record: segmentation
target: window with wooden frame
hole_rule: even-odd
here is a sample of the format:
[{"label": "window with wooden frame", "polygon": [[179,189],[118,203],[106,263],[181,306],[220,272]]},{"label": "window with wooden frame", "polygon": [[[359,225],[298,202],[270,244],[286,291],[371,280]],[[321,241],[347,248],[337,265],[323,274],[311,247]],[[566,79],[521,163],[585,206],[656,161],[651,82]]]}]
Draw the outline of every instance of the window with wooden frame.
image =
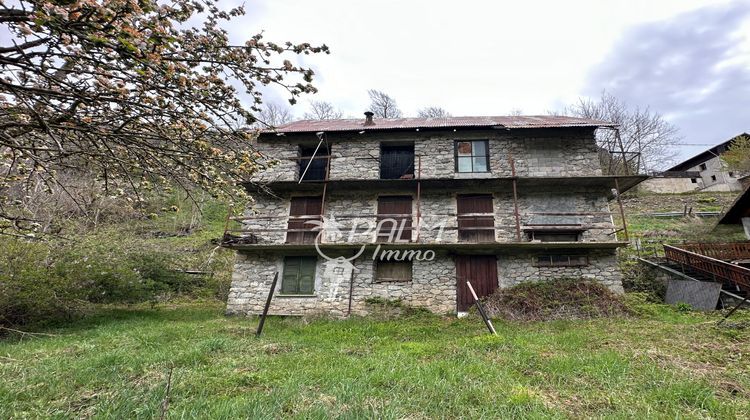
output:
[{"label": "window with wooden frame", "polygon": [[377,219],[378,224],[377,239],[378,242],[407,242],[412,240],[412,196],[378,196]]},{"label": "window with wooden frame", "polygon": [[584,255],[554,254],[544,254],[536,257],[534,265],[538,267],[574,267],[585,266],[589,264],[588,256]]},{"label": "window with wooden frame", "polygon": [[412,282],[412,261],[378,260],[375,265],[375,271],[374,282]]},{"label": "window with wooden frame", "polygon": [[491,194],[466,194],[457,196],[457,213],[458,235],[459,241],[472,242],[495,242],[493,198]]},{"label": "window with wooden frame", "polygon": [[322,196],[313,196],[311,197],[292,197],[290,200],[290,213],[288,221],[287,230],[286,243],[295,244],[313,244],[319,232],[317,224],[309,222],[321,222],[322,202]]},{"label": "window with wooden frame", "polygon": [[316,267],[317,261],[317,257],[311,256],[296,256],[292,257],[285,257],[281,285],[281,294],[296,295],[310,295],[314,294],[315,278]]},{"label": "window with wooden frame", "polygon": [[461,173],[478,173],[489,172],[489,146],[487,140],[475,140],[469,141],[457,140],[455,143],[455,171]]}]

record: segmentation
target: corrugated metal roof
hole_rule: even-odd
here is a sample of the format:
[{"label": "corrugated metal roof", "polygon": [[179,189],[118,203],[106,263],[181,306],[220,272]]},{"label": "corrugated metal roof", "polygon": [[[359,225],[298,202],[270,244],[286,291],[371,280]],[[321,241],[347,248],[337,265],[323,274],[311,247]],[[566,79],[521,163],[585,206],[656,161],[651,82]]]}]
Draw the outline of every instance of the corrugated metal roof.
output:
[{"label": "corrugated metal roof", "polygon": [[264,130],[264,132],[279,133],[331,132],[391,130],[453,128],[487,127],[510,128],[551,128],[574,127],[614,127],[616,124],[590,119],[562,116],[471,116],[469,117],[420,118],[374,118],[374,125],[364,125],[365,119],[311,120],[303,120],[291,122],[278,127],[274,130]]}]

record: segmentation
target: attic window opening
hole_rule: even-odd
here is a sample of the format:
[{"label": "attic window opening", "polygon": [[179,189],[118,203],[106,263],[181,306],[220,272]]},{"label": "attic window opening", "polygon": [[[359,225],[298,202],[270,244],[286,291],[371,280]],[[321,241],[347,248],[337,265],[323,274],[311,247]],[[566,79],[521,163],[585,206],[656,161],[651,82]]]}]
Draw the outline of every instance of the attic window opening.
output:
[{"label": "attic window opening", "polygon": [[707,169],[707,165],[704,163],[702,164],[700,164],[699,167],[700,170],[703,171]]},{"label": "attic window opening", "polygon": [[380,151],[380,179],[414,179],[414,143],[405,145],[393,145],[381,144]]},{"label": "attic window opening", "polygon": [[[300,179],[304,176],[303,181],[316,181],[325,180],[328,164],[328,157],[330,154],[327,146],[323,145],[315,152],[315,146],[310,147],[301,145],[299,148],[299,162],[298,175]],[[305,168],[308,168],[306,174],[305,172]],[[313,158],[313,153],[315,153],[315,157]]]}]

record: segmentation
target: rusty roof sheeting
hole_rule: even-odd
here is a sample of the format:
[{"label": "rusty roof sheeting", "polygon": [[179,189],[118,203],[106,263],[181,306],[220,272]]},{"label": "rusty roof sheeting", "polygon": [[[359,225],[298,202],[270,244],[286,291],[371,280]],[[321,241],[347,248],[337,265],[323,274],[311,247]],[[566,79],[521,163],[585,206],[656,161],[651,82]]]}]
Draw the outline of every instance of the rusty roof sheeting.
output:
[{"label": "rusty roof sheeting", "polygon": [[576,127],[616,127],[616,124],[591,119],[562,116],[474,116],[472,117],[417,118],[374,118],[374,125],[364,125],[365,119],[309,120],[296,121],[282,125],[274,129],[264,130],[265,133],[290,133],[366,131],[389,130],[457,128],[479,128],[483,127],[492,128],[553,128]]}]

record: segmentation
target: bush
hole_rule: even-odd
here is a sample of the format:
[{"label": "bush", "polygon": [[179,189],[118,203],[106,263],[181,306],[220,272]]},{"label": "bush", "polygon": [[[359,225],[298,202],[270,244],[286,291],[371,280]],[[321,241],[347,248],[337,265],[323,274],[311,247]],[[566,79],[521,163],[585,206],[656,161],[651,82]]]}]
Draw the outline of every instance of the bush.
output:
[{"label": "bush", "polygon": [[653,303],[663,303],[666,295],[666,286],[665,282],[657,278],[654,274],[653,270],[645,267],[641,264],[636,263],[623,270],[623,275],[622,284],[625,291],[629,293],[642,293],[646,294],[648,300]]},{"label": "bush", "polygon": [[510,320],[532,321],[562,319],[582,319],[611,316],[626,315],[628,311],[620,296],[615,294],[600,283],[591,280],[562,278],[558,279],[522,283],[507,289],[499,289],[483,300],[489,317],[498,317]]},{"label": "bush", "polygon": [[85,299],[87,292],[84,287],[70,278],[59,275],[50,254],[50,248],[45,244],[31,243],[16,239],[6,239],[0,250],[0,326],[14,326],[54,319],[69,319],[81,313],[87,306]]}]

